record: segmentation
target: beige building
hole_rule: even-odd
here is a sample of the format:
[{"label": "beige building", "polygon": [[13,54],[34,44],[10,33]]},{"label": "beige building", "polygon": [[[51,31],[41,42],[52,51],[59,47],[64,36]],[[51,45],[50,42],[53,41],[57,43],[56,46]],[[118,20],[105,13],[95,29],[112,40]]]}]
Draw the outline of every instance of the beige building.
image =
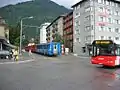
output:
[{"label": "beige building", "polygon": [[9,42],[9,29],[5,22],[5,21],[1,16],[0,18],[0,36],[6,38]]},{"label": "beige building", "polygon": [[55,34],[57,33],[61,35],[62,37],[63,35],[63,17],[65,16],[62,15],[58,17],[46,28],[46,33],[47,31],[46,36],[47,43],[48,42],[50,42],[54,40],[55,38]]}]

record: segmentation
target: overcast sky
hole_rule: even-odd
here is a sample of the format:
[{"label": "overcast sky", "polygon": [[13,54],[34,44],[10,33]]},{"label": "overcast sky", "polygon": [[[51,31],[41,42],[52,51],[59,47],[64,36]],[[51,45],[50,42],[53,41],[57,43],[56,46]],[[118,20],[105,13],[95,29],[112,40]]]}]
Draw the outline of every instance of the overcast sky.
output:
[{"label": "overcast sky", "polygon": [[[80,1],[81,0],[51,0],[59,4],[70,8],[72,5]],[[0,0],[0,6],[3,6],[9,4],[14,4],[18,2],[29,1],[31,0]]]},{"label": "overcast sky", "polygon": [[71,6],[80,1],[82,0],[51,0],[59,4],[70,8]]}]

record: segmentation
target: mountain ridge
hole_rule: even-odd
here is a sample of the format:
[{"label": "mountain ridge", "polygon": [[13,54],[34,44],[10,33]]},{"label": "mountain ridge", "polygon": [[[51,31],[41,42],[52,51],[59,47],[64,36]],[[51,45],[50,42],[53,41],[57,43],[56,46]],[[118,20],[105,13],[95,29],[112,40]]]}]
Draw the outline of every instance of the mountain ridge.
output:
[{"label": "mountain ridge", "polygon": [[[34,0],[36,1],[31,1],[23,2],[13,5],[11,5],[11,4],[4,7],[0,8],[0,16],[1,16],[5,19],[7,24],[10,25],[17,25],[18,23],[19,21],[20,23],[20,19],[26,17],[31,16],[35,17],[32,19],[25,19],[23,22],[23,24],[28,25],[39,26],[44,23],[46,22],[50,22],[50,23],[60,15],[70,12],[71,12],[71,10],[66,8],[63,6],[59,5],[56,3],[52,1],[48,0]],[[25,31],[29,37],[35,37],[36,35],[36,28],[26,28]]]}]

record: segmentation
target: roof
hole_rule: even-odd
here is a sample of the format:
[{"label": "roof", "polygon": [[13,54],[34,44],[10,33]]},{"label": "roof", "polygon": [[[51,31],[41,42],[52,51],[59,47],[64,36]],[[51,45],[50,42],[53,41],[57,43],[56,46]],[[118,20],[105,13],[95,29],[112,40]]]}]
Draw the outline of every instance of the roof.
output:
[{"label": "roof", "polygon": [[60,18],[65,16],[66,15],[62,15],[58,16],[49,26],[46,27],[48,28],[55,22]]},{"label": "roof", "polygon": [[7,39],[5,37],[1,36],[0,35],[0,39],[7,41]]},{"label": "roof", "polygon": [[[76,5],[77,6],[83,2],[88,1],[86,0],[81,0],[81,1],[73,5],[72,7],[73,9]],[[116,0],[109,0],[107,1],[112,1],[118,3],[120,3],[120,1]]]},{"label": "roof", "polygon": [[82,3],[83,2],[88,1],[86,0],[82,0],[72,6],[72,8],[73,8],[78,5]]},{"label": "roof", "polygon": [[0,26],[3,26],[8,28],[8,25],[3,23],[0,23]]},{"label": "roof", "polygon": [[4,18],[0,16],[0,19],[2,19]]},{"label": "roof", "polygon": [[17,47],[11,44],[5,43],[4,42],[5,45],[14,49],[17,48]]}]

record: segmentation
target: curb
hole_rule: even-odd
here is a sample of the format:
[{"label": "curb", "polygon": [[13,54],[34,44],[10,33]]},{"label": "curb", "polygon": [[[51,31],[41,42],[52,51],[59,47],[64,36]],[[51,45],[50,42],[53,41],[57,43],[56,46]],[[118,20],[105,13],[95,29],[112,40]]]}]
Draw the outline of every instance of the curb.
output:
[{"label": "curb", "polygon": [[28,59],[30,60],[18,61],[10,62],[6,62],[0,63],[0,65],[3,64],[19,64],[23,63],[32,62],[35,60],[33,59]]}]

